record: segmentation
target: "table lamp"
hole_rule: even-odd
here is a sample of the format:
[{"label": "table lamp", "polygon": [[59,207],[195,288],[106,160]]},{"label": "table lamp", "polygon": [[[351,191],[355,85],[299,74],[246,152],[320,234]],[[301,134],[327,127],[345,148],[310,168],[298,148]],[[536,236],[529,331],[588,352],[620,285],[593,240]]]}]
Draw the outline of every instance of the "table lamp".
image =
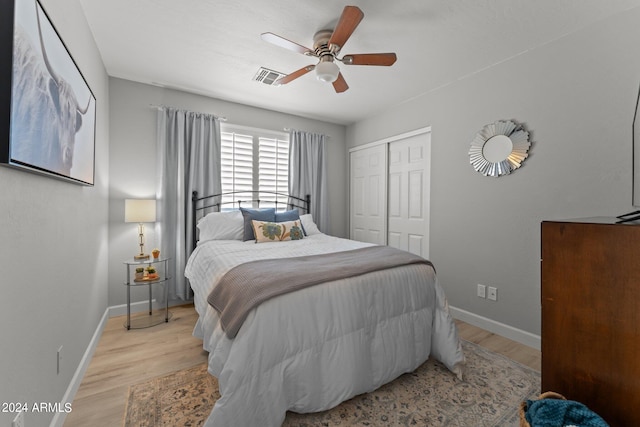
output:
[{"label": "table lamp", "polygon": [[156,200],[152,199],[125,199],[125,222],[128,223],[134,222],[138,223],[140,253],[134,256],[134,260],[145,260],[150,258],[149,254],[144,254],[144,223],[155,222],[156,220]]}]

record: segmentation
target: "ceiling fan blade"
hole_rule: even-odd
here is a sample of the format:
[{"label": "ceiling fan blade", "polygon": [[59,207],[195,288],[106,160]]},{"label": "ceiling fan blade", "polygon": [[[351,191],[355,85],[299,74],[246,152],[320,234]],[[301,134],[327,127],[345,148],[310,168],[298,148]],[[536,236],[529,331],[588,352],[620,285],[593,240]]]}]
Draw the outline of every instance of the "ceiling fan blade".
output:
[{"label": "ceiling fan blade", "polygon": [[298,78],[315,69],[315,65],[309,65],[280,78],[273,83],[279,85],[286,84]]},{"label": "ceiling fan blade", "polygon": [[374,53],[372,54],[360,54],[346,55],[342,58],[342,62],[346,65],[364,65],[385,66],[389,66],[393,65],[396,61],[397,57],[395,53]]},{"label": "ceiling fan blade", "polygon": [[336,93],[340,93],[345,92],[349,88],[342,74],[343,73],[339,73],[337,80],[336,80],[332,83]]},{"label": "ceiling fan blade", "polygon": [[329,40],[328,44],[337,46],[338,50],[342,48],[364,16],[363,12],[357,6],[345,6],[344,10],[334,31]]},{"label": "ceiling fan blade", "polygon": [[260,35],[263,40],[278,46],[303,54],[314,55],[314,51],[306,47],[291,41],[275,34],[270,32],[267,32]]}]

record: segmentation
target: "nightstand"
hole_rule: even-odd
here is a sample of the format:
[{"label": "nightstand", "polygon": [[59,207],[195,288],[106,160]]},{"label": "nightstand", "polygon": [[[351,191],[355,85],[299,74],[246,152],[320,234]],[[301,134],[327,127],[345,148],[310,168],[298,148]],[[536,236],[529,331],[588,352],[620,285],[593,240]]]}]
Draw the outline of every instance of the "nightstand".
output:
[{"label": "nightstand", "polygon": [[[168,309],[168,289],[170,277],[168,262],[171,258],[168,257],[164,258],[161,257],[156,259],[152,258],[145,260],[129,260],[124,262],[126,269],[126,276],[125,285],[127,289],[127,319],[123,326],[128,330],[151,327],[164,322],[168,322],[172,315]],[[130,307],[131,303],[131,287],[147,286],[149,294],[149,306],[148,315],[137,315],[132,320]],[[153,288],[161,286],[165,303],[164,308],[153,311],[152,300]],[[146,275],[142,278],[136,278],[135,275],[136,268],[143,268]],[[148,277],[147,272],[149,267],[155,268],[157,273],[157,277]]]}]

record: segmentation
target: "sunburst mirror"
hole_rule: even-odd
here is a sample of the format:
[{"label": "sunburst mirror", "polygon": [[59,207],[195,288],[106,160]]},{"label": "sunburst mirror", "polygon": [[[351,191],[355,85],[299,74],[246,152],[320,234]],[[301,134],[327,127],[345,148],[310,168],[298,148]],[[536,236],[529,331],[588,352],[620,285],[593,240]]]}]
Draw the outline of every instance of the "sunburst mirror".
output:
[{"label": "sunburst mirror", "polygon": [[484,127],[474,136],[469,152],[470,163],[476,171],[486,176],[498,177],[509,174],[514,170],[520,167],[522,163],[528,156],[528,151],[530,147],[529,133],[512,121],[497,121]]}]

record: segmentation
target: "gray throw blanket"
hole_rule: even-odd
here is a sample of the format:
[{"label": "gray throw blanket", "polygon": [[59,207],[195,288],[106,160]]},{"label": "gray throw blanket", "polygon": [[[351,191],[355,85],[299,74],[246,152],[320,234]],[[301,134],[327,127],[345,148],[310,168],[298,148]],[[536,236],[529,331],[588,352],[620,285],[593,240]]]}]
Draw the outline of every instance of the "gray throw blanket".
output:
[{"label": "gray throw blanket", "polygon": [[431,262],[411,253],[386,246],[373,246],[348,251],[308,256],[279,259],[270,259],[247,262],[230,269],[220,280],[206,300],[219,313],[221,325],[227,336],[231,339],[235,337],[251,309],[270,298],[317,284],[404,265],[421,263],[433,266]]}]

